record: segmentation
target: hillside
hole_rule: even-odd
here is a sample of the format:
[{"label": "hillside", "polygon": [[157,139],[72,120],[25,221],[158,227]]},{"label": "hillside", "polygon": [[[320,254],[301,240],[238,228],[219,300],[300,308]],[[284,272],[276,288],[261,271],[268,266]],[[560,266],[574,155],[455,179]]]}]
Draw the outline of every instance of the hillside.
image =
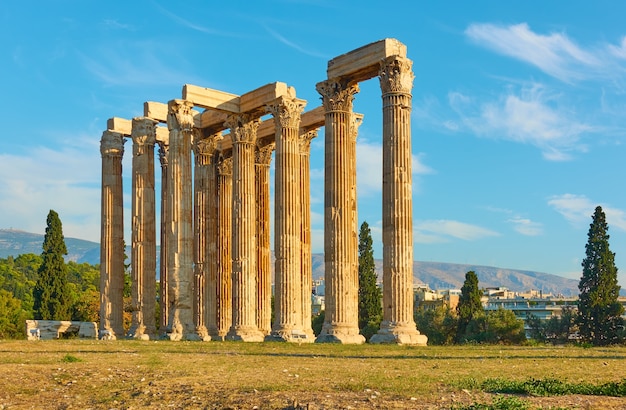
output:
[{"label": "hillside", "polygon": [[[537,272],[484,266],[467,265],[437,262],[423,262],[415,261],[414,266],[414,282],[419,283],[427,283],[432,289],[455,288],[461,289],[466,271],[473,270],[477,273],[481,287],[490,287],[503,286],[515,291],[523,291],[531,289],[541,290],[555,294],[561,294],[571,296],[578,294],[578,281],[550,274]],[[10,255],[15,256],[26,253],[41,254],[44,235],[9,229],[0,229],[0,257],[5,258]],[[81,263],[98,264],[100,255],[99,243],[73,238],[65,238],[68,251],[66,259]],[[313,275],[314,279],[320,279],[324,277],[324,259],[323,254],[314,254],[312,259]],[[376,265],[379,278],[382,278],[382,260],[376,260]],[[129,248],[126,253],[130,256]]]}]

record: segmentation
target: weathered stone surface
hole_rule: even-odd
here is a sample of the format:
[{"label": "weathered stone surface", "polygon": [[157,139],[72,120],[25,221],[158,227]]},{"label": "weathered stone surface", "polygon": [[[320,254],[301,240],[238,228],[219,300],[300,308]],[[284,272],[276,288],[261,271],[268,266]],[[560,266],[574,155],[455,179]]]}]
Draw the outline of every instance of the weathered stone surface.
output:
[{"label": "weathered stone surface", "polygon": [[64,336],[74,336],[87,339],[96,339],[98,336],[97,323],[93,322],[67,321],[39,320],[26,320],[26,332],[27,340],[47,340],[58,339]]},{"label": "weathered stone surface", "polygon": [[355,343],[364,343],[364,337],[359,334],[358,321],[358,253],[356,191],[356,135],[360,117],[356,117],[352,110],[352,103],[354,96],[359,90],[357,85],[334,80],[328,80],[317,85],[317,89],[321,96],[326,113],[325,128],[325,206],[324,211],[325,229],[324,234],[325,268],[325,321],[316,342]]},{"label": "weathered stone surface", "polygon": [[382,190],[383,210],[383,318],[380,331],[370,339],[370,343],[390,343],[426,345],[427,337],[418,333],[413,317],[413,294],[412,290],[413,278],[412,191],[411,119],[411,94],[413,75],[411,68],[411,61],[405,58],[394,56],[381,62],[379,75],[383,102],[383,185]]},{"label": "weathered stone surface", "polygon": [[256,134],[258,126],[258,120],[254,116],[244,115],[234,115],[229,118],[227,124],[231,130],[233,141],[232,216],[232,281],[232,325],[226,337],[230,340],[237,340],[253,342],[263,341],[264,335],[258,330],[256,315],[256,278],[257,274],[256,257],[256,226],[254,166],[255,158]]},{"label": "weathered stone surface", "polygon": [[364,46],[332,59],[328,63],[327,74],[329,79],[336,78],[347,78],[354,83],[360,82],[377,76],[379,71],[380,61],[391,56],[395,56],[406,57],[406,46],[395,39],[388,38]]},{"label": "weathered stone surface", "polygon": [[123,324],[124,252],[123,203],[122,176],[122,158],[124,150],[124,139],[122,134],[109,131],[105,131],[102,136],[101,144],[102,166],[101,222],[100,285],[100,330],[110,333],[113,338],[123,337],[124,333]]}]

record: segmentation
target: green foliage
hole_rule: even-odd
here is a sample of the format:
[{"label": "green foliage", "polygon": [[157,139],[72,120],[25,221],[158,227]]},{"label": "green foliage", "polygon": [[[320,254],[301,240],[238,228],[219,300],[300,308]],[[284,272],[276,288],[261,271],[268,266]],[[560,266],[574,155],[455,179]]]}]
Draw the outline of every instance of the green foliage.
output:
[{"label": "green foliage", "polygon": [[516,397],[507,397],[501,396],[495,398],[491,404],[476,403],[469,405],[457,405],[451,408],[454,410],[527,410],[531,409],[530,404]]},{"label": "green foliage", "polygon": [[474,327],[479,324],[476,320],[485,314],[484,312],[481,300],[482,294],[478,286],[478,277],[474,271],[467,271],[464,283],[461,289],[461,294],[457,308],[458,320],[457,332],[456,337],[457,341],[467,340],[467,336],[480,331],[473,329],[469,329],[470,325]]},{"label": "green foliage", "polygon": [[520,394],[538,396],[549,396],[570,395],[574,394],[587,395],[621,397],[626,396],[626,379],[619,382],[608,382],[600,384],[587,383],[587,382],[572,383],[562,380],[553,378],[537,379],[532,378],[524,380],[511,380],[499,378],[489,378],[479,383],[474,379],[469,379],[462,383],[461,387],[481,390],[493,393]]},{"label": "green foliage", "polygon": [[24,324],[28,317],[28,313],[23,309],[21,301],[13,296],[9,291],[0,288],[0,339],[21,339],[25,338],[24,329]]},{"label": "green foliage", "polygon": [[47,225],[43,245],[42,262],[38,270],[38,279],[33,291],[35,318],[47,320],[69,320],[71,316],[70,306],[71,298],[67,282],[67,268],[63,258],[67,253],[63,235],[61,222],[56,211],[50,210],[47,219]]},{"label": "green foliage", "polygon": [[325,318],[325,311],[322,310],[318,315],[313,317],[312,320],[312,329],[316,337],[317,336],[321,333],[321,332]]},{"label": "green foliage", "polygon": [[359,326],[361,333],[367,340],[378,331],[382,318],[381,292],[376,283],[377,276],[376,275],[373,253],[371,231],[368,224],[364,221],[361,226],[359,234],[358,257],[359,286],[358,299],[359,306],[358,315]]},{"label": "green foliage", "polygon": [[579,285],[580,292],[578,310],[578,317],[579,331],[583,341],[597,345],[606,345],[620,342],[620,333],[623,327],[623,320],[620,316],[623,312],[623,307],[617,300],[620,288],[617,283],[617,268],[614,261],[615,254],[610,251],[609,244],[608,226],[602,209],[599,205],[595,210],[588,234],[588,241],[586,245],[586,256],[582,263],[583,272]]},{"label": "green foliage", "polygon": [[61,362],[66,363],[71,363],[80,362],[83,360],[79,358],[69,354],[66,354],[61,360]]},{"label": "green foliage", "polygon": [[414,318],[418,329],[428,337],[428,343],[431,345],[449,345],[454,343],[457,327],[457,319],[455,313],[447,306],[439,306],[434,309],[422,309],[417,311]]}]

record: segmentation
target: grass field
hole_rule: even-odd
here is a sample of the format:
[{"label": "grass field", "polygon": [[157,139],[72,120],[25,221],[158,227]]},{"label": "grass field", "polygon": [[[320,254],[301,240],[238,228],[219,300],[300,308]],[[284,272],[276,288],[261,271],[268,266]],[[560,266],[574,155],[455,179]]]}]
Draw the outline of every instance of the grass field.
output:
[{"label": "grass field", "polygon": [[[507,405],[499,398],[509,396],[484,390],[486,380],[503,384],[534,380],[541,384],[556,379],[568,385],[622,383],[626,380],[626,348],[534,347],[485,346],[417,347],[369,345],[358,346],[321,344],[303,345],[279,343],[250,344],[230,342],[108,341],[60,340],[56,341],[0,341],[0,409],[50,408],[55,409],[205,408],[214,409],[371,409],[446,409],[510,408],[545,409],[626,409],[626,397],[580,394],[538,396],[534,395],[516,395]],[[495,407],[487,406],[494,401],[501,404]]]}]

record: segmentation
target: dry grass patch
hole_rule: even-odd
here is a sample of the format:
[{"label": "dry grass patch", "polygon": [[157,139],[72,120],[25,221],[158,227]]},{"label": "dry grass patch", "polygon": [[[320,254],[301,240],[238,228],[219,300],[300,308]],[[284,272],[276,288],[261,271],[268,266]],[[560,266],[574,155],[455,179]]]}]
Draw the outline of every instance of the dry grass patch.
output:
[{"label": "dry grass patch", "polygon": [[[524,347],[488,346],[418,347],[368,345],[356,346],[270,343],[254,344],[224,342],[114,341],[59,340],[43,342],[9,341],[0,342],[0,404],[6,408],[39,408],[43,402],[47,408],[243,408],[276,409],[299,408],[331,409],[342,408],[364,409],[371,408],[445,408],[492,402],[496,394],[483,392],[480,384],[491,378],[518,383],[530,379],[560,380],[572,384],[589,384],[622,383],[626,378],[626,348]],[[626,399],[619,397],[569,395],[554,397],[516,396],[534,408],[587,408],[610,409],[626,408]]]}]

